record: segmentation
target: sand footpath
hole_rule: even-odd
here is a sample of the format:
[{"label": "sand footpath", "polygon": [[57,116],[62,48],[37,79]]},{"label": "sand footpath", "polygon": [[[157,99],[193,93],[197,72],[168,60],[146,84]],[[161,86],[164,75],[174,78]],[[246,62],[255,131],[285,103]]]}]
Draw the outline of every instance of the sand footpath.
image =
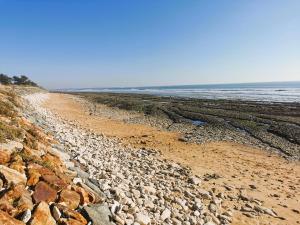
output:
[{"label": "sand footpath", "polygon": [[[299,162],[290,162],[276,155],[263,150],[234,143],[228,142],[216,142],[204,144],[199,144],[187,143],[179,141],[180,134],[175,132],[169,132],[160,130],[156,128],[141,124],[134,124],[126,123],[121,120],[113,119],[108,116],[94,116],[89,114],[85,107],[71,96],[63,94],[50,94],[50,98],[45,102],[44,107],[56,113],[66,120],[78,122],[81,127],[90,129],[97,133],[119,138],[125,146],[129,145],[134,147],[159,150],[164,158],[180,163],[191,168],[193,173],[202,177],[207,180],[203,185],[210,188],[214,187],[216,191],[223,193],[231,201],[226,201],[229,207],[235,208],[232,224],[300,224],[300,166]],[[270,215],[264,214],[257,216],[249,210],[254,206],[250,204],[245,206],[245,202],[239,198],[235,199],[235,195],[240,195],[241,193],[250,199],[256,199],[262,202],[264,206],[274,210],[280,218],[276,218]]]}]

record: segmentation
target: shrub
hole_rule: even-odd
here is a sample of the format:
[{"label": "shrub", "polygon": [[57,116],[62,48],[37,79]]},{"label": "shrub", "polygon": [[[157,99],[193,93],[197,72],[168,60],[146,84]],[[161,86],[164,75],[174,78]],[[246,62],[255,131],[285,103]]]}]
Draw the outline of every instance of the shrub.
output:
[{"label": "shrub", "polygon": [[4,74],[0,74],[0,83],[4,85],[7,85],[12,84],[12,78],[11,78],[8,76]]}]

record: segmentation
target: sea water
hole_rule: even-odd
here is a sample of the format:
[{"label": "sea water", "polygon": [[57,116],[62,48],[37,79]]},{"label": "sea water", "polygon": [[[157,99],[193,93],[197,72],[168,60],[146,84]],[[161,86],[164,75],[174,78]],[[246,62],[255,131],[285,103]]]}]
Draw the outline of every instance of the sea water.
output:
[{"label": "sea water", "polygon": [[193,85],[167,86],[132,87],[130,88],[86,88],[67,90],[68,91],[98,92],[128,93],[150,94],[162,96],[170,96],[185,97],[207,99],[234,99],[254,101],[288,102],[300,102],[300,81],[296,81],[294,82],[276,82],[254,83],[226,84]]}]

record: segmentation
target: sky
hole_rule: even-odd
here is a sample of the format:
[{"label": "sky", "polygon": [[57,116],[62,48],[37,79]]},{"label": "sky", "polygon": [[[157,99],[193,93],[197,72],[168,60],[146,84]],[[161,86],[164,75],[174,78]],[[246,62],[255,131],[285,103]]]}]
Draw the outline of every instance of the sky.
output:
[{"label": "sky", "polygon": [[47,88],[114,87],[196,84],[280,81],[300,81],[300,1],[296,0],[226,0],[115,0],[0,0],[0,73],[15,75],[25,74],[41,85]]}]

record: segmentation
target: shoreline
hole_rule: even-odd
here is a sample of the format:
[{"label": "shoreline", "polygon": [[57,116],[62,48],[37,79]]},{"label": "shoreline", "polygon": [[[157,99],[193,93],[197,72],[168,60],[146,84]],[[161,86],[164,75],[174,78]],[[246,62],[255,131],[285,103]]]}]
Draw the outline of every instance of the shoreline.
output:
[{"label": "shoreline", "polygon": [[[139,118],[139,114],[111,108],[100,104],[101,108],[102,116],[91,114],[85,104],[75,96],[60,94],[50,94],[51,97],[44,106],[69,121],[77,121],[80,126],[91,130],[96,133],[118,138],[122,142],[124,146],[132,146],[139,149],[155,149],[159,151],[165,159],[174,161],[190,167],[194,173],[207,180],[202,184],[203,188],[215,189],[223,193],[226,197],[226,204],[230,207],[237,207],[235,211],[232,224],[255,224],[259,222],[266,225],[270,220],[275,224],[292,224],[297,221],[298,215],[291,210],[299,204],[296,199],[299,198],[299,188],[297,171],[300,172],[299,162],[288,162],[275,154],[235,143],[221,142],[201,144],[196,144],[179,141],[180,135],[175,132],[166,131],[153,127],[134,123],[133,118]],[[231,199],[227,196],[240,195],[240,191],[246,191],[252,198],[262,200],[267,207],[270,207],[288,220],[282,221],[278,219],[267,216],[251,216],[251,213],[246,216],[247,212],[243,211],[245,202],[238,197]],[[293,186],[293,190],[284,186],[286,182]],[[226,188],[228,185],[232,187],[230,192]],[[256,189],[251,188],[252,184]],[[278,165],[275,169],[273,165]],[[280,205],[288,206],[286,208]]]},{"label": "shoreline", "polygon": [[[134,118],[130,121],[125,118],[126,122],[144,124],[170,131],[180,132],[183,135],[182,140],[195,143],[204,143],[214,141],[233,141],[238,143],[276,152],[289,159],[300,159],[300,103],[271,103],[233,100],[220,100],[192,99],[176,97],[171,98],[151,95],[131,94],[103,93],[67,93],[79,96],[84,99],[89,100],[85,107],[88,107],[92,116],[97,114],[97,103],[101,103],[113,108],[122,109],[126,110],[130,113],[137,113],[145,115]],[[200,126],[194,126],[193,121],[200,121],[204,123]]]}]

